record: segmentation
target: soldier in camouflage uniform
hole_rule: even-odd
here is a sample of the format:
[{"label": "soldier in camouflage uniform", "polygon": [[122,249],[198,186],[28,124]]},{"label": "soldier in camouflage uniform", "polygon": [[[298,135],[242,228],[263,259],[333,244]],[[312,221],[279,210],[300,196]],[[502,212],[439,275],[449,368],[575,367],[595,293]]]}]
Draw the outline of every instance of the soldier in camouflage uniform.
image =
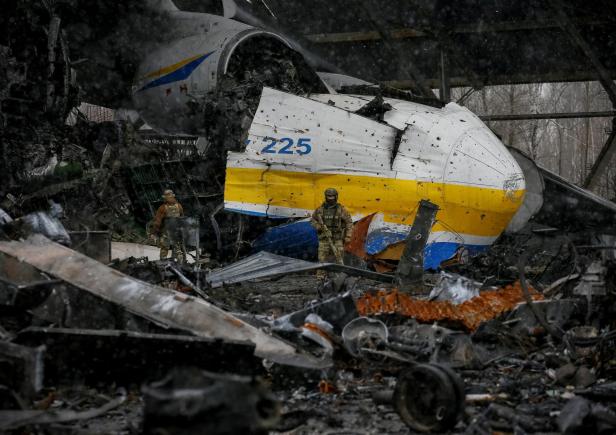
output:
[{"label": "soldier in camouflage uniform", "polygon": [[[319,243],[318,252],[318,260],[321,262],[335,262],[343,265],[343,260],[344,244],[350,242],[353,228],[352,219],[349,213],[344,206],[338,203],[338,192],[332,188],[325,189],[325,202],[312,214],[311,224],[317,231]],[[324,271],[318,271],[316,275],[322,279],[326,275]]]},{"label": "soldier in camouflage uniform", "polygon": [[179,241],[175,241],[171,247],[168,224],[171,218],[179,218],[184,216],[183,208],[180,203],[176,200],[173,190],[165,190],[163,194],[164,203],[157,210],[152,227],[151,237],[158,237],[158,244],[160,248],[160,260],[166,259],[170,248],[172,248],[172,257],[181,263],[184,261],[184,251]]}]

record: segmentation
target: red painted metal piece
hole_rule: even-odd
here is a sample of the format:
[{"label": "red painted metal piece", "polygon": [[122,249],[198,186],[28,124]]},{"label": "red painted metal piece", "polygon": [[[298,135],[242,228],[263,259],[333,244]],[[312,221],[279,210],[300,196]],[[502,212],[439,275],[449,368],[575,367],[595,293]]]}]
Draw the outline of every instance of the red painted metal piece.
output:
[{"label": "red painted metal piece", "polygon": [[[361,316],[371,316],[383,314],[396,314],[413,318],[420,322],[427,323],[442,321],[458,324],[470,331],[474,331],[481,323],[495,318],[503,313],[511,310],[518,304],[525,301],[521,285],[517,282],[501,289],[483,292],[478,296],[455,306],[451,301],[432,301],[417,299],[396,289],[392,290],[380,290],[375,293],[368,293],[359,298],[356,302],[357,310]],[[530,287],[531,295],[534,300],[542,300],[543,296]]]},{"label": "red painted metal piece", "polygon": [[375,214],[371,214],[361,219],[354,224],[353,231],[350,242],[345,245],[345,251],[350,253],[360,258],[365,259],[367,258],[367,254],[365,250],[365,243],[369,226]]}]

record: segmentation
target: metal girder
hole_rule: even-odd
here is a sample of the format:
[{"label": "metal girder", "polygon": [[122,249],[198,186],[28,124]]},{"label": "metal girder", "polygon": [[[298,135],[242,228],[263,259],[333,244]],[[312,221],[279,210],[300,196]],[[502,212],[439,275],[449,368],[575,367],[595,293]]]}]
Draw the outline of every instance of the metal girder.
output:
[{"label": "metal girder", "polygon": [[[456,26],[451,30],[450,34],[468,34],[491,33],[508,32],[526,30],[535,30],[552,29],[560,27],[559,22],[551,20],[547,21],[534,21],[526,20],[524,21],[519,21],[495,23],[482,23],[481,27],[474,24],[460,25]],[[316,44],[331,43],[360,42],[382,40],[380,31],[369,30],[363,31],[308,34],[303,36],[308,40]],[[406,39],[428,37],[434,36],[423,30],[411,28],[398,28],[396,29],[387,29],[386,32],[391,39]],[[576,20],[576,25],[600,25],[609,24],[609,21],[597,20]]]},{"label": "metal girder", "polygon": [[449,77],[448,58],[445,48],[441,42],[440,55],[440,79],[439,96],[441,100],[446,103],[451,102],[451,89]]},{"label": "metal girder", "polygon": [[[560,0],[548,0],[556,14],[556,18],[564,32],[568,35],[572,42],[582,50],[593,66],[597,73],[599,79],[612,103],[612,106],[616,108],[616,86],[609,71],[602,64],[594,50],[582,36],[564,9],[564,3]],[[584,187],[591,189],[595,187],[609,164],[614,154],[616,154],[616,142],[615,131],[616,123],[614,120],[612,131],[584,182]]]},{"label": "metal girder", "polygon": [[603,86],[608,94],[613,106],[616,107],[616,86],[609,72],[601,62],[593,49],[582,36],[564,9],[564,3],[560,0],[548,0],[554,11],[561,28],[569,37],[574,44],[579,47],[590,61],[595,69]]},{"label": "metal girder", "polygon": [[420,200],[419,207],[408,236],[407,237],[404,250],[400,259],[396,272],[396,276],[399,282],[399,288],[403,291],[408,291],[414,288],[419,287],[423,284],[424,258],[424,249],[427,243],[430,232],[434,224],[439,207],[435,204],[427,200]]},{"label": "metal girder", "polygon": [[484,121],[506,121],[529,120],[554,119],[568,119],[587,118],[610,117],[616,117],[616,110],[610,111],[602,111],[580,112],[566,112],[523,114],[504,114],[482,115],[477,116]]},{"label": "metal girder", "polygon": [[[592,71],[551,71],[544,73],[535,73],[531,74],[523,73],[515,73],[508,75],[495,75],[489,76],[478,73],[473,77],[458,75],[450,76],[449,80],[451,87],[470,87],[477,86],[478,83],[484,86],[536,83],[571,82],[592,81],[596,81],[596,75],[592,75]],[[385,85],[399,89],[409,89],[415,83],[411,80],[399,79],[393,80],[384,80],[379,82]],[[440,78],[430,76],[426,78],[426,85],[434,89],[439,88],[440,84]],[[613,77],[616,77],[616,70],[609,70],[609,74]]]},{"label": "metal girder", "polygon": [[384,23],[370,13],[371,8],[370,7],[366,0],[361,0],[361,4],[368,18],[373,25],[383,41],[384,45],[393,59],[398,59],[398,72],[406,71],[412,78],[414,82],[414,87],[422,96],[436,98],[436,97],[431,88],[426,83],[425,79],[419,70],[409,59],[407,54],[404,55],[394,48],[395,47],[391,44],[392,39],[386,29]]}]

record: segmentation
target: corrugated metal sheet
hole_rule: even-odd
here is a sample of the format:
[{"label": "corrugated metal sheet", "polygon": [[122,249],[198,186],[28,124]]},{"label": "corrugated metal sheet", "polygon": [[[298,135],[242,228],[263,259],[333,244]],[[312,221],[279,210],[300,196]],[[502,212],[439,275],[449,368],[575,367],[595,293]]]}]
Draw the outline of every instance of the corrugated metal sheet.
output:
[{"label": "corrugated metal sheet", "polygon": [[312,271],[320,269],[336,272],[341,272],[356,276],[361,276],[384,282],[393,282],[394,278],[392,275],[384,275],[369,270],[333,263],[317,263],[273,254],[268,252],[263,251],[221,268],[211,271],[206,278],[207,282],[213,287],[219,287],[225,284],[232,284],[252,280],[294,273]]},{"label": "corrugated metal sheet", "polygon": [[[396,314],[413,318],[420,322],[429,323],[441,321],[459,324],[472,332],[482,323],[495,318],[501,314],[511,310],[518,304],[524,301],[524,297],[520,284],[517,282],[512,285],[493,291],[484,291],[477,297],[473,298],[458,305],[455,305],[449,301],[433,301],[417,299],[405,293],[395,290],[381,290],[375,293],[368,293],[359,298],[356,303],[357,309],[361,316],[371,316],[383,314]],[[531,288],[529,289],[534,300],[542,300],[544,297]]]}]

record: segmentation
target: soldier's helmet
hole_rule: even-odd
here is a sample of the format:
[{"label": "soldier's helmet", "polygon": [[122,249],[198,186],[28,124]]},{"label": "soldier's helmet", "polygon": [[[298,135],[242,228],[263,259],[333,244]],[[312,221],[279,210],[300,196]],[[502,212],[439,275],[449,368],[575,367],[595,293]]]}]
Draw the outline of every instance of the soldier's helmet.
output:
[{"label": "soldier's helmet", "polygon": [[338,197],[338,193],[336,189],[332,188],[327,188],[324,193],[325,196],[335,196],[336,198]]},{"label": "soldier's helmet", "polygon": [[162,198],[168,198],[175,197],[175,195],[173,191],[169,189],[168,189],[164,191],[162,196],[164,197]]}]

